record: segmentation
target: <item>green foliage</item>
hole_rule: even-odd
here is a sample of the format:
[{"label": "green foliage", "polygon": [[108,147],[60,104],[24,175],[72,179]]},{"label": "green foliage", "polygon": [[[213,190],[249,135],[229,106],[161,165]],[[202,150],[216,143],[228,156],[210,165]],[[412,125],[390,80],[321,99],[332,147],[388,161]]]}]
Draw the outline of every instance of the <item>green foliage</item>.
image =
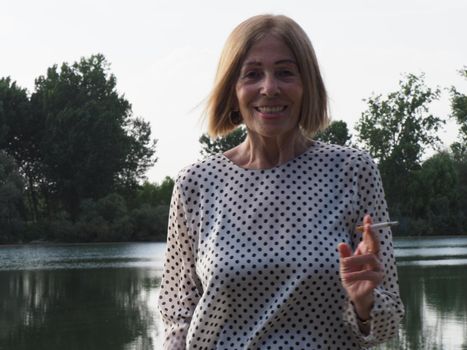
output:
[{"label": "green foliage", "polygon": [[43,221],[30,226],[28,232],[24,233],[27,240],[43,239],[52,241],[85,242],[130,241],[140,241],[155,240],[166,241],[169,206],[174,183],[170,177],[166,177],[160,185],[146,182],[135,190],[133,194],[126,199],[121,195],[113,192],[104,197],[97,200],[87,198],[81,202],[79,219],[73,222],[64,211],[57,213],[53,220]]},{"label": "green foliage", "polygon": [[429,104],[439,98],[440,89],[433,90],[425,85],[423,76],[417,76],[409,74],[400,83],[400,89],[384,97],[380,95],[373,96],[366,100],[368,105],[367,110],[363,112],[356,126],[358,140],[370,153],[373,158],[377,161],[385,187],[390,212],[399,215],[413,216],[412,198],[416,197],[418,193],[409,191],[415,178],[414,174],[421,166],[421,158],[427,148],[436,146],[440,141],[437,132],[443,122],[440,118],[433,116],[429,111]]},{"label": "green foliage", "polygon": [[89,199],[82,202],[81,214],[75,228],[76,234],[80,241],[126,241],[131,239],[133,229],[130,220],[125,200],[118,194],[112,193],[96,201]]},{"label": "green foliage", "polygon": [[161,184],[145,182],[143,184],[136,192],[136,200],[140,205],[144,204],[148,204],[154,207],[161,205],[169,204],[173,190],[174,185],[174,181],[170,177],[166,177]]},{"label": "green foliage", "polygon": [[245,127],[238,127],[233,131],[229,134],[224,137],[216,138],[218,139],[213,140],[206,134],[202,135],[199,140],[202,146],[201,155],[204,157],[215,154],[224,152],[235,147],[244,141],[246,137],[247,133]]},{"label": "green foliage", "polygon": [[167,226],[169,210],[169,205],[161,205],[154,207],[148,204],[144,204],[140,207],[135,209],[131,212],[131,220],[134,227],[134,238],[137,240],[148,240],[148,239],[160,241],[165,241],[167,236]]},{"label": "green foliage", "polygon": [[118,181],[123,181],[126,186],[135,185],[149,167],[154,164],[155,141],[151,141],[149,124],[138,118],[132,118],[130,104],[123,96],[119,96],[116,90],[116,79],[109,71],[109,66],[102,54],[89,57],[71,65],[63,63],[59,71],[56,65],[48,69],[47,74],[36,79],[36,88],[31,97],[31,105],[38,119],[44,120],[43,137],[40,143],[44,173],[48,181],[47,191],[49,195],[59,200],[59,204],[64,207],[74,220],[78,217],[80,204],[84,198],[98,199],[113,190]]},{"label": "green foliage", "polygon": [[333,121],[324,131],[317,133],[314,137],[315,140],[317,140],[332,144],[336,144],[344,146],[350,146],[351,140],[351,136],[348,129],[347,124],[343,121]]},{"label": "green foliage", "polygon": [[356,126],[358,134],[358,139],[376,160],[382,165],[387,161],[398,165],[397,168],[408,171],[419,168],[420,159],[426,148],[440,143],[440,139],[436,133],[443,123],[441,119],[432,115],[429,111],[428,107],[431,102],[438,99],[440,94],[440,89],[433,90],[425,85],[423,75],[418,76],[410,74],[399,82],[400,87],[398,91],[390,93],[384,99],[382,95],[373,96],[366,100],[368,107],[363,113]]},{"label": "green foliage", "polygon": [[135,187],[140,180],[145,178],[145,174],[149,168],[153,166],[157,160],[155,156],[155,148],[158,140],[151,140],[151,127],[149,122],[147,122],[140,118],[133,118],[128,121],[128,125],[126,129],[127,133],[127,141],[126,156],[124,161],[124,165],[118,174],[118,183],[126,187]]},{"label": "green foliage", "polygon": [[[71,64],[63,63],[59,69],[56,64],[47,70],[47,74],[36,79],[34,91],[31,96],[8,78],[0,79],[0,149],[14,158],[25,181],[19,189],[26,190],[25,196],[26,206],[22,208],[22,214],[28,211],[27,217],[23,217],[23,231],[13,239],[40,239],[70,241],[94,241],[127,240],[136,237],[130,211],[141,206],[138,202],[128,210],[128,201],[136,196],[140,180],[144,179],[147,169],[156,162],[155,153],[156,141],[151,139],[151,125],[140,118],[133,117],[130,103],[116,91],[116,77],[110,73],[109,65],[103,55],[94,55]],[[2,201],[10,203],[14,192],[10,180],[4,187]],[[159,205],[165,204],[168,183],[161,187]]]},{"label": "green foliage", "polygon": [[17,160],[21,160],[24,155],[25,147],[24,139],[29,141],[29,133],[33,130],[25,124],[32,123],[31,117],[29,101],[26,90],[19,87],[9,77],[0,79],[0,148],[5,150]]},{"label": "green foliage", "polygon": [[[467,162],[467,95],[461,93],[454,88],[456,87],[451,87],[450,91],[451,93],[451,106],[452,112],[451,117],[455,119],[459,126],[459,141],[452,144],[451,149],[453,153],[455,158],[460,162]],[[460,70],[460,74],[467,80],[467,67],[464,67],[463,70]]]},{"label": "green foliage", "polygon": [[22,213],[24,213],[23,206],[23,182],[16,165],[15,161],[3,151],[0,151],[0,234],[0,241],[6,242],[13,241],[21,230],[23,225],[23,220]]},{"label": "green foliage", "polygon": [[131,217],[134,229],[135,239],[140,240],[154,239],[160,241],[165,241],[167,234],[167,227],[170,203],[174,185],[174,180],[169,177],[165,177],[161,184],[145,182],[136,191],[133,207],[135,208],[131,211]]},{"label": "green foliage", "polygon": [[458,174],[455,161],[450,154],[443,152],[436,154],[424,162],[421,168],[415,175],[414,187],[411,192],[417,194],[412,198],[413,206],[412,217],[419,220],[423,219],[427,222],[429,226],[423,234],[457,234],[462,232],[462,226],[459,220],[460,216],[462,216],[463,208],[459,207],[459,183]]},{"label": "green foliage", "polygon": [[110,194],[102,198],[97,201],[96,209],[100,216],[102,216],[107,222],[112,223],[117,222],[119,218],[125,216],[127,212],[127,209],[125,201],[123,197],[115,193],[110,193]]},{"label": "green foliage", "polygon": [[[459,92],[453,87],[451,89],[451,100],[452,116],[457,122],[461,127],[461,133],[463,138],[467,139],[467,95],[463,94]],[[458,72],[467,80],[467,66]]]},{"label": "green foliage", "polygon": [[467,162],[467,143],[463,142],[455,142],[450,146],[454,159],[460,163],[464,163]]},{"label": "green foliage", "polygon": [[0,81],[0,148],[14,158],[22,174],[26,177],[27,203],[31,210],[33,220],[37,218],[38,214],[38,202],[36,193],[43,177],[41,161],[40,142],[43,136],[43,120],[36,117],[31,109],[29,98],[25,89],[20,88],[9,78],[2,78]]}]

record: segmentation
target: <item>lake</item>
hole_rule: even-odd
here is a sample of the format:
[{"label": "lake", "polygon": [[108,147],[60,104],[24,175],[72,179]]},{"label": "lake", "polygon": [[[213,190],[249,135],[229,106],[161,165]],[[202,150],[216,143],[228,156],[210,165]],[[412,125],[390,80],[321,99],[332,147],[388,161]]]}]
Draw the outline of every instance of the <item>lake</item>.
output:
[{"label": "lake", "polygon": [[[0,350],[42,349],[53,350],[63,349],[74,350],[154,350],[161,349],[161,323],[156,307],[165,247],[164,243],[126,243],[120,244],[42,245],[0,246]],[[383,350],[402,349],[467,349],[467,298],[464,289],[467,279],[467,237],[447,238],[397,239],[395,243],[401,289],[401,296],[406,307],[406,316],[400,328],[398,339],[377,349]]]}]

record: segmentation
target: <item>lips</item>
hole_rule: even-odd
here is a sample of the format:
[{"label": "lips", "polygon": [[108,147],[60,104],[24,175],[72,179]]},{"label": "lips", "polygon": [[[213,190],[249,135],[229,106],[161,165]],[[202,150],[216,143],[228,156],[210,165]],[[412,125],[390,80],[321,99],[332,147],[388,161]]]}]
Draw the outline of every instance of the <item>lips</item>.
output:
[{"label": "lips", "polygon": [[255,107],[255,110],[262,113],[270,114],[283,112],[287,107],[286,105],[281,105],[283,106],[259,106]]}]

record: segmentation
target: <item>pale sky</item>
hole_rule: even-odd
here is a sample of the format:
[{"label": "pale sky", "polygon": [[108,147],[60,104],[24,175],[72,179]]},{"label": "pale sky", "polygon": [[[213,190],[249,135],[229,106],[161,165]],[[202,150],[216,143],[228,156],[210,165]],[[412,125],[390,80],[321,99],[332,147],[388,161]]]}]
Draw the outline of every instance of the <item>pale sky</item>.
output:
[{"label": "pale sky", "polygon": [[[461,91],[467,92],[467,85],[457,71],[467,64],[467,1],[463,0],[353,0],[304,1],[248,0],[225,1],[99,0],[0,0],[0,77],[9,76],[21,86],[32,92],[35,78],[46,73],[46,69],[54,64],[71,63],[95,53],[103,53],[111,65],[111,72],[117,77],[117,90],[131,102],[134,114],[151,122],[153,135],[158,140],[157,153],[159,160],[148,173],[148,180],[160,182],[165,176],[175,176],[180,169],[200,158],[199,136],[206,130],[200,118],[205,97],[209,94],[220,53],[227,36],[235,26],[248,17],[262,13],[285,14],[297,21],[308,34],[315,48],[329,94],[333,119],[346,121],[351,130],[365,108],[363,100],[373,93],[387,93],[396,89],[403,73],[425,73],[427,85],[445,88],[454,85]],[[448,93],[444,91],[442,100],[433,105],[432,112],[445,119],[449,113]],[[440,135],[447,145],[453,142],[457,133],[456,125],[451,121]]]}]

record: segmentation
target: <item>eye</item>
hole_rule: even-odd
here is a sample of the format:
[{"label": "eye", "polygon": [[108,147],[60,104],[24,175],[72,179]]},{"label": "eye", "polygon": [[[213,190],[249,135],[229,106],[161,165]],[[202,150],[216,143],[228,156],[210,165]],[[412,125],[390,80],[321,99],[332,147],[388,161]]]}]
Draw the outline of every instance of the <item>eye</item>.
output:
[{"label": "eye", "polygon": [[295,72],[290,69],[282,69],[278,71],[277,74],[279,77],[283,77],[283,78],[295,76]]},{"label": "eye", "polygon": [[258,79],[260,76],[260,72],[256,70],[251,70],[247,71],[242,74],[242,78],[245,79],[251,80]]}]

